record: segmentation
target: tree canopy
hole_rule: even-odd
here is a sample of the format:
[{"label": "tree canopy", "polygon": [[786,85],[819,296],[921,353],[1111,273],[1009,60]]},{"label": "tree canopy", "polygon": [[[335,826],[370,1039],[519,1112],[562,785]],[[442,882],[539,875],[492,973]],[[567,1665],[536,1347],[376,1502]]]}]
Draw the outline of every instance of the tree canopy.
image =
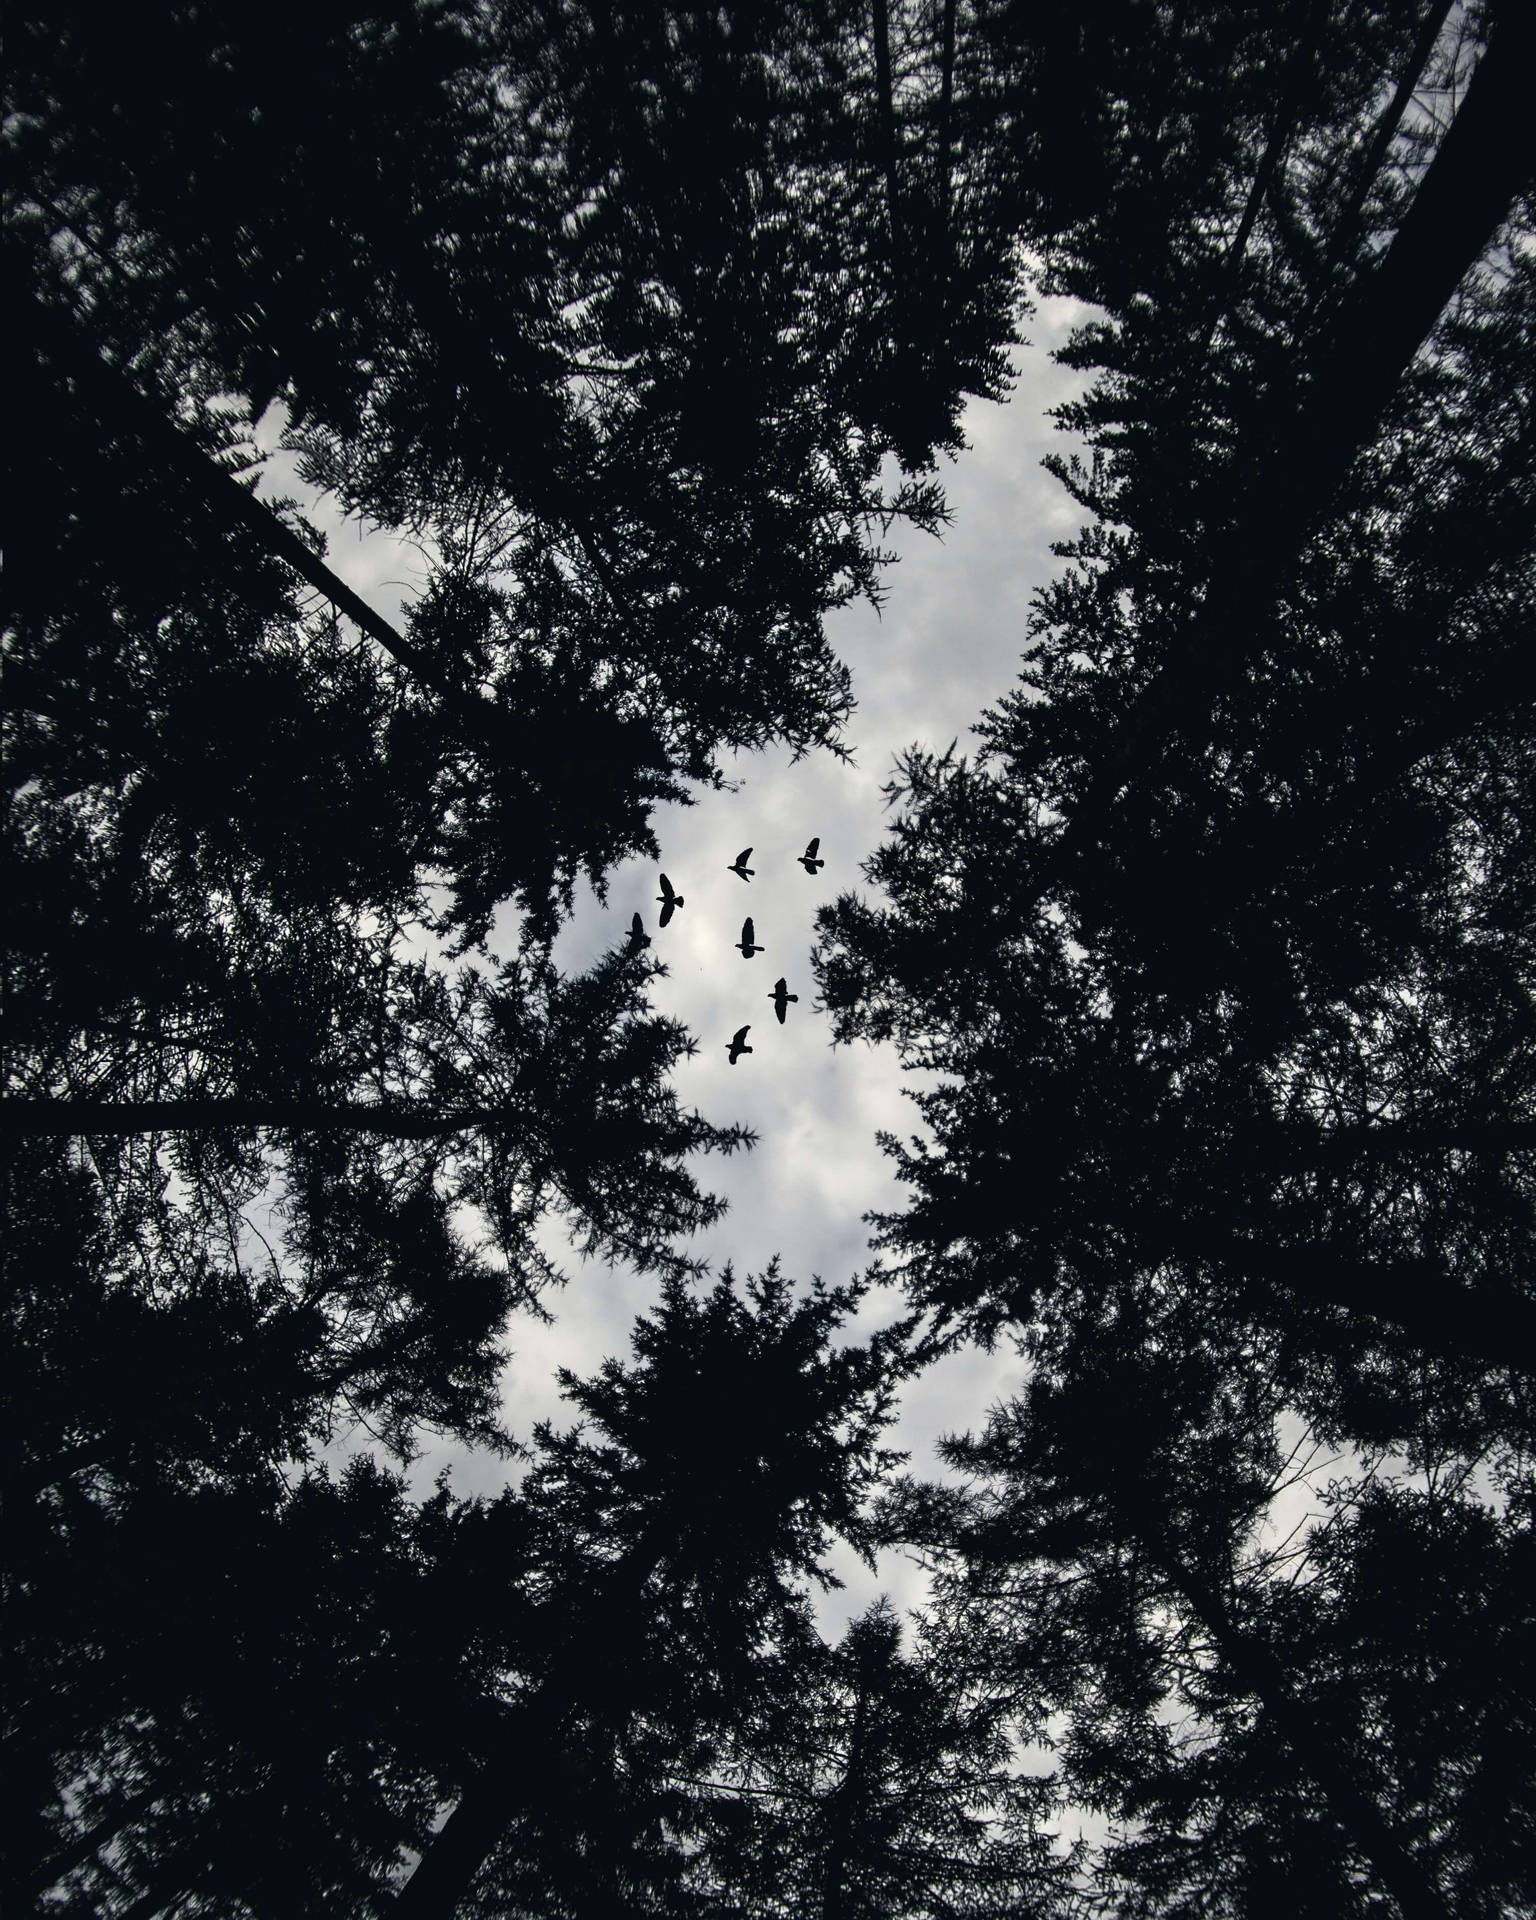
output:
[{"label": "tree canopy", "polygon": [[[1518,664],[1536,612],[1529,11],[1489,0],[1099,0],[1069,16],[996,0],[684,8],[424,1],[397,11],[24,8],[8,35],[6,257],[25,378],[13,403],[5,605],[4,1299],[9,1357],[5,1888],[19,1907],[73,1915],[913,1916],[1506,1915],[1532,1898],[1532,1240],[1536,1162],[1530,697]],[[660,961],[620,949],[573,974],[552,957],[577,888],[656,848],[654,807],[718,792],[738,752],[843,753],[853,693],[825,617],[882,585],[898,534],[944,524],[936,458],[960,450],[965,398],[1004,394],[1030,287],[1084,303],[1065,360],[1090,378],[1054,471],[1087,518],[1033,603],[1023,675],[962,756],[911,749],[870,883],[822,913],[817,978],[835,1031],[937,1072],[912,1140],[887,1139],[908,1203],[873,1223],[906,1305],[869,1334],[870,1285],[707,1274],[686,1237],[723,1214],[698,1165],[753,1138],[684,1107],[670,1077],[694,1039],[650,1004]],[[649,1279],[629,1358],[560,1381],[577,1423],[524,1432],[497,1385],[513,1315],[550,1313],[573,1264],[560,1245]],[[1019,1354],[1019,1391],[944,1444],[938,1480],[881,1445],[904,1386],[941,1352],[1003,1341]],[[421,589],[391,618],[342,580],[311,517],[262,483],[272,436],[346,513],[417,543]],[[835,1548],[916,1556],[930,1597],[905,1621],[883,1600],[826,1637],[812,1605]],[[407,1468],[438,1437],[501,1456],[499,1494],[422,1493]],[[1108,1838],[1063,1844],[1071,1809]]]}]

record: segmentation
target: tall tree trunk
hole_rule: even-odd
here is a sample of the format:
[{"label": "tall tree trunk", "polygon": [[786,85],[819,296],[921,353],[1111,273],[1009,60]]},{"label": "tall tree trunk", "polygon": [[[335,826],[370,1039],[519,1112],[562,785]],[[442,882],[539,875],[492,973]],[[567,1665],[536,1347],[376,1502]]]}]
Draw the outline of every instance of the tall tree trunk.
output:
[{"label": "tall tree trunk", "polygon": [[85,1863],[129,1824],[138,1813],[146,1810],[162,1797],[158,1790],[148,1790],[131,1796],[110,1814],[68,1842],[26,1875],[24,1888],[17,1897],[34,1901],[68,1874]]},{"label": "tall tree trunk", "polygon": [[575,1607],[565,1643],[528,1703],[506,1715],[501,1735],[488,1745],[455,1808],[431,1843],[390,1910],[413,1920],[451,1920],[479,1871],[517,1814],[555,1804],[568,1794],[576,1776],[563,1741],[564,1720],[585,1694],[593,1644],[610,1648],[629,1639],[644,1587],[665,1558],[668,1542],[663,1529],[656,1524],[626,1553],[593,1601]]},{"label": "tall tree trunk", "polygon": [[412,675],[447,701],[456,697],[455,690],[438,676],[424,656],[323,563],[271,510],[208,457],[189,436],[137,390],[126,374],[110,365],[73,333],[72,323],[34,295],[19,302],[25,327],[44,357],[77,382],[105,418],[118,420],[156,453],[223,526],[252,534],[261,549],[284,563],[348,617]]},{"label": "tall tree trunk", "polygon": [[1203,361],[1223,318],[1233,303],[1249,239],[1277,168],[1295,130],[1300,78],[1307,56],[1315,52],[1318,33],[1327,16],[1327,0],[1312,0],[1300,39],[1287,58],[1275,113],[1263,153],[1254,175],[1239,223],[1223,259],[1216,305],[1205,330],[1199,357]]},{"label": "tall tree trunk", "polygon": [[1461,1287],[1432,1263],[1409,1260],[1378,1262],[1331,1249],[1327,1244],[1281,1249],[1238,1236],[1206,1237],[1196,1233],[1193,1249],[1238,1276],[1254,1274],[1313,1304],[1339,1307],[1369,1316],[1399,1330],[1431,1354],[1443,1354],[1499,1371],[1536,1369],[1536,1304],[1509,1291],[1495,1298],[1486,1290]]},{"label": "tall tree trunk", "polygon": [[821,1920],[842,1920],[844,1889],[850,1855],[857,1801],[862,1789],[868,1698],[867,1673],[861,1656],[848,1757],[841,1782],[834,1796],[836,1808],[823,1879]]},{"label": "tall tree trunk", "polygon": [[1256,611],[1269,606],[1310,527],[1325,513],[1351,462],[1373,433],[1382,412],[1464,275],[1474,265],[1536,168],[1526,126],[1528,77],[1536,47],[1536,11],[1519,5],[1502,12],[1457,116],[1441,144],[1382,263],[1360,279],[1313,361],[1311,385],[1262,482],[1246,503],[1243,536],[1222,560],[1185,646],[1152,678],[1118,728],[1081,806],[1074,811],[1060,845],[1060,866],[1069,868],[1102,834],[1115,801],[1129,784],[1148,773],[1176,731],[1205,734],[1214,697],[1239,679],[1249,656]]},{"label": "tall tree trunk", "polygon": [[901,209],[887,0],[871,0],[879,121],[879,145],[886,186],[893,294],[899,302],[904,281],[904,226]]},{"label": "tall tree trunk", "polygon": [[952,132],[957,0],[944,0],[941,29],[941,69],[937,167],[937,186],[940,253],[937,266],[946,294],[950,270],[950,247],[952,204]]},{"label": "tall tree trunk", "polygon": [[235,1097],[160,1101],[122,1102],[70,1098],[0,1099],[0,1135],[67,1137],[116,1137],[153,1132],[200,1131],[218,1128],[347,1131],[405,1139],[433,1138],[475,1129],[511,1125],[515,1117],[508,1106],[465,1108],[445,1113],[368,1102],[266,1101]]},{"label": "tall tree trunk", "polygon": [[1407,1920],[1453,1920],[1449,1910],[1430,1883],[1425,1865],[1415,1861],[1380,1811],[1291,1694],[1285,1675],[1269,1649],[1238,1628],[1218,1591],[1200,1578],[1167,1544],[1133,1519],[1131,1523],[1147,1556],[1198,1619],[1241,1687],[1259,1700],[1300,1767],[1319,1787],[1332,1815]]},{"label": "tall tree trunk", "polygon": [[1358,242],[1360,222],[1367,197],[1385,161],[1393,139],[1447,21],[1458,0],[1433,0],[1393,97],[1379,122],[1363,159],[1353,192],[1341,213],[1326,258],[1330,268],[1340,263]]}]

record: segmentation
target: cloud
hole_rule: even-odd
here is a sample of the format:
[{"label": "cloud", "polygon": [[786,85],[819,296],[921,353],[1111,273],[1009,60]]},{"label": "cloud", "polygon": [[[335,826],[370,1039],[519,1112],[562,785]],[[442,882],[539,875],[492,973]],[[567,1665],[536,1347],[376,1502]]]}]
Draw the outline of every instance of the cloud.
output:
[{"label": "cloud", "polygon": [[[1080,512],[1039,463],[1062,439],[1047,415],[1081,385],[1048,357],[1084,312],[1070,301],[1042,302],[1010,401],[972,404],[964,421],[970,449],[941,473],[954,517],[942,538],[911,535],[890,575],[883,611],[857,605],[831,616],[829,637],[854,674],[853,764],[818,755],[793,764],[787,750],[739,757],[729,770],[739,789],[657,809],[661,862],[629,861],[612,872],[606,908],[584,889],[555,949],[561,965],[578,970],[623,941],[631,914],[640,911],[669,974],[653,986],[653,1005],[687,1025],[700,1049],[675,1075],[681,1099],[718,1123],[746,1122],[761,1136],[753,1153],[696,1162],[702,1183],[730,1199],[727,1218],[688,1248],[711,1263],[756,1272],[777,1252],[791,1275],[842,1281],[869,1267],[867,1212],[899,1209],[903,1201],[875,1132],[912,1133],[918,1117],[902,1091],[913,1084],[889,1049],[831,1049],[827,1019],[816,1011],[808,961],[817,906],[862,883],[859,869],[889,826],[882,790],[897,754],[914,741],[941,748],[958,735],[963,752],[979,714],[1013,685],[1026,644],[1030,594],[1056,570],[1049,543],[1075,531]],[[525,1438],[537,1419],[569,1420],[553,1377],[562,1364],[585,1374],[628,1346],[631,1323],[653,1300],[651,1283],[626,1268],[578,1260],[553,1227],[546,1242],[572,1280],[548,1301],[554,1324],[514,1319],[502,1381],[507,1424]],[[1016,1357],[966,1352],[939,1364],[910,1388],[890,1444],[910,1450],[912,1472],[939,1473],[933,1445],[940,1433],[972,1427],[1020,1380]],[[330,565],[391,619],[424,579],[421,557],[385,536],[365,531],[298,483],[285,455],[271,461],[262,491],[298,496],[330,537]],[[836,1563],[850,1587],[822,1608],[829,1630],[889,1584],[898,1605],[920,1600],[924,1582],[909,1561],[885,1554],[875,1579],[843,1553]],[[507,1479],[502,1461],[434,1448],[412,1476],[424,1484],[446,1464],[459,1492],[491,1491]],[[687,902],[664,932],[657,926],[658,871],[664,868]],[[871,1299],[859,1319],[864,1331],[893,1318],[899,1303],[888,1294]],[[781,973],[799,1000],[779,1027],[768,996]],[[748,962],[733,947],[748,912],[765,951]],[[752,1052],[732,1068],[725,1053],[732,1032],[749,1022]],[[814,834],[827,868],[808,877],[796,858]],[[749,844],[757,877],[744,885],[727,866]],[[259,437],[271,448],[279,422],[270,415]]]}]

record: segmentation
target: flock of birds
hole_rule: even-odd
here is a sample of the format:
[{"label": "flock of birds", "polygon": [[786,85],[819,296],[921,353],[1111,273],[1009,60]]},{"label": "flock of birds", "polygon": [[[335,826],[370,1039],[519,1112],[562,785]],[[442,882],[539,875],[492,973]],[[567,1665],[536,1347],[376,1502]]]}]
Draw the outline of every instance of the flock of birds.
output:
[{"label": "flock of birds", "polygon": [[[685,905],[685,897],[675,890],[664,871],[660,876],[661,893],[657,897],[660,906],[659,927],[665,929],[678,909]],[[798,1003],[798,995],[788,992],[786,978],[781,976],[770,994],[778,1022],[785,1024],[788,1004]],[[633,958],[653,943],[637,911],[632,917],[627,954]],[[750,916],[744,920],[737,948],[747,960],[766,950],[756,943],[753,920]],[[750,1028],[750,1022],[737,1030],[726,1049],[730,1064],[734,1066],[742,1054],[755,1051],[746,1041]],[[819,838],[812,838],[798,861],[812,877],[827,863],[819,857]],[[756,870],[747,865],[754,848],[748,846],[726,868],[746,883],[750,882]]]}]

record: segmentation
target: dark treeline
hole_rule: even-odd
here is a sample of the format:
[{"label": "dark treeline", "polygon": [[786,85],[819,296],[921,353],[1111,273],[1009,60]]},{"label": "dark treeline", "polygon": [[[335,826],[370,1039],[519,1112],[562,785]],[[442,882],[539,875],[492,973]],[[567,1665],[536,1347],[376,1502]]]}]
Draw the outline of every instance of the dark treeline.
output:
[{"label": "dark treeline", "polygon": [[[384,16],[301,8],[20,11],[8,30],[6,258],[17,349],[5,590],[6,1896],[58,1916],[1061,1916],[1505,1916],[1536,1898],[1532,1195],[1536,1156],[1531,700],[1519,663],[1536,617],[1531,14],[1516,4],[950,0],[713,8],[421,4]],[[896,529],[937,527],[966,395],[1001,396],[1029,284],[1088,303],[1067,355],[1091,383],[1065,417],[1088,451],[1054,466],[1087,518],[1035,603],[1020,687],[982,720],[974,757],[907,755],[868,902],[823,913],[818,982],[841,1039],[883,1039],[944,1077],[920,1102],[926,1140],[888,1143],[910,1198],[875,1229],[907,1293],[873,1340],[845,1331],[867,1289],[702,1273],[685,1236],[720,1216],[695,1157],[752,1143],[680,1105],[668,1076],[692,1038],[650,1010],[644,948],[563,975],[550,955],[578,882],[655,848],[652,807],[713,792],[737,750],[841,751],[851,692],[823,619],[880,584]],[[628,1357],[563,1383],[573,1424],[516,1436],[495,1387],[511,1317],[557,1305],[559,1240],[654,1278]],[[304,479],[420,547],[424,586],[396,623],[348,591],[301,511],[256,495],[255,423],[277,402]],[[1015,1346],[1023,1391],[949,1446],[944,1484],[904,1476],[880,1439],[913,1372],[968,1341]],[[905,1623],[881,1603],[828,1645],[810,1606],[832,1544],[921,1555],[933,1599]],[[440,1438],[507,1458],[499,1497],[413,1496],[403,1468]],[[1062,1844],[1083,1807],[1110,1839]]]}]

